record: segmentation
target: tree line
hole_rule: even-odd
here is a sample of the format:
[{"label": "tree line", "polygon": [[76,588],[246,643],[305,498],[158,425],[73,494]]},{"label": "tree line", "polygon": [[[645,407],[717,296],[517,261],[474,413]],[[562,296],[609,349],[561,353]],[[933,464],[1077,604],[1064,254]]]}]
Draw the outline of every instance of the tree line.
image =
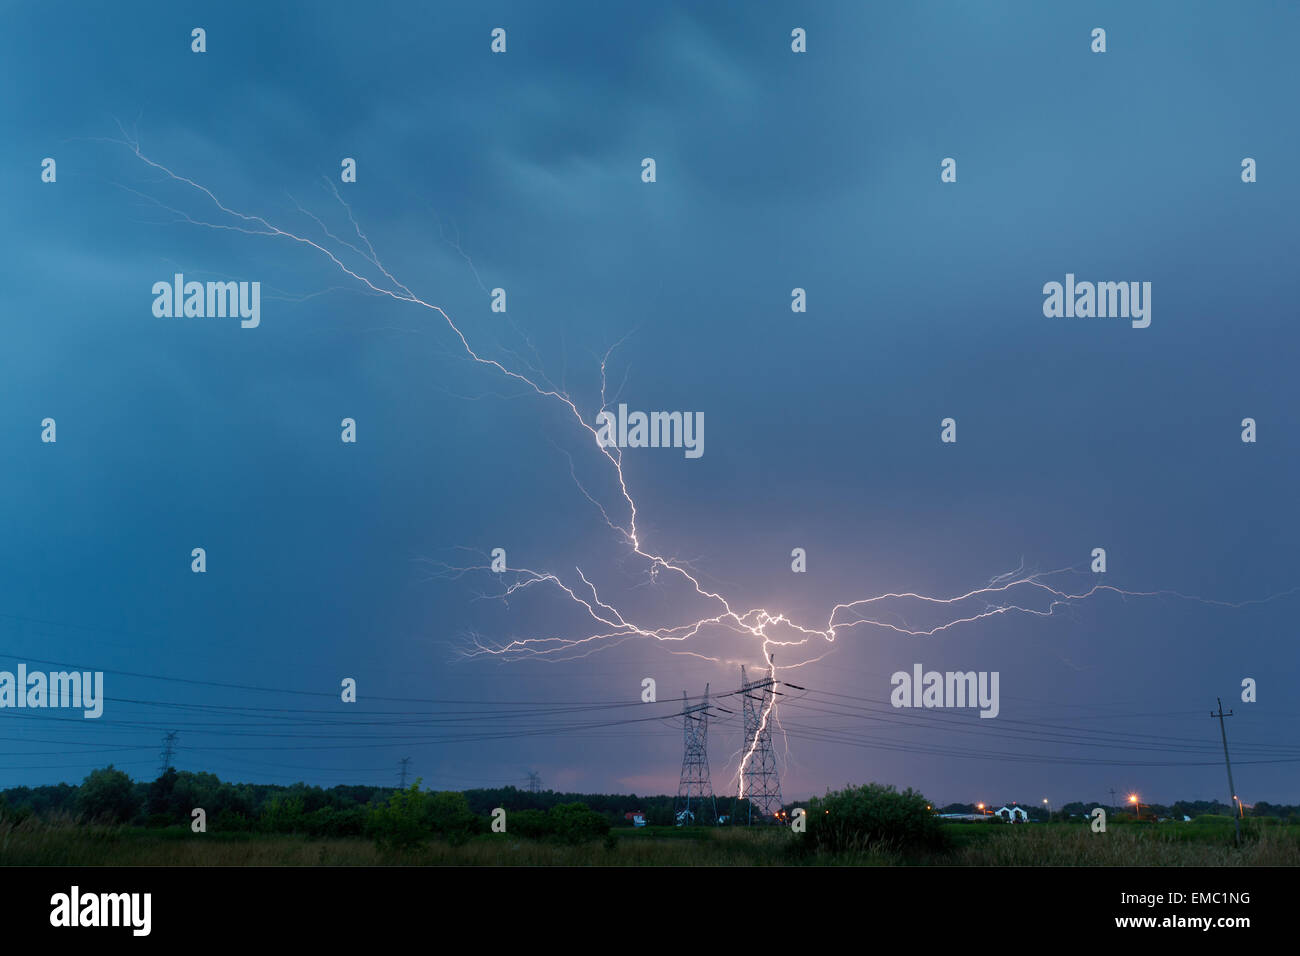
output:
[{"label": "tree line", "polygon": [[[302,833],[315,836],[364,835],[383,825],[383,810],[401,804],[408,809],[416,803],[435,831],[487,830],[493,810],[503,807],[512,821],[525,811],[550,819],[569,820],[573,812],[559,808],[581,805],[610,827],[633,827],[627,814],[640,813],[648,824],[670,826],[676,822],[673,795],[639,796],[632,794],[587,794],[525,790],[512,786],[439,792],[417,789],[418,799],[407,796],[410,789],[350,784],[327,788],[301,783],[289,785],[232,783],[206,772],[167,770],[153,781],[134,781],[126,772],[112,766],[92,771],[80,785],[19,786],[0,791],[0,818],[16,823],[31,816],[148,827],[190,826],[194,808],[203,808],[208,830],[234,832]],[[518,825],[534,830],[546,830],[538,817],[522,816]],[[735,800],[719,800],[719,814],[728,814]],[[742,813],[748,801],[740,801]]]},{"label": "tree line", "polygon": [[[14,823],[33,816],[148,827],[190,826],[194,809],[203,808],[208,830],[231,832],[300,833],[315,836],[376,835],[392,823],[392,814],[400,809],[432,832],[453,833],[487,832],[495,809],[505,809],[513,832],[542,835],[585,827],[593,832],[634,825],[627,815],[638,812],[650,826],[672,826],[677,822],[674,795],[600,794],[525,790],[512,786],[449,791],[343,784],[328,788],[301,783],[291,785],[231,783],[212,773],[168,770],[152,781],[137,781],[111,765],[91,772],[80,785],[19,786],[0,791],[0,819]],[[1233,808],[1218,801],[1178,801],[1170,805],[1142,804],[1143,818],[1215,815],[1232,816]],[[1248,815],[1300,822],[1300,807],[1260,802],[1249,808]],[[720,796],[715,803],[719,815],[737,820],[747,820],[748,801]],[[1052,811],[1052,820],[1086,816],[1097,803],[1070,802]],[[935,812],[978,814],[974,804],[953,803]],[[1046,806],[1022,805],[1032,820],[1048,819]],[[712,808],[697,808],[695,823],[712,822]],[[790,803],[785,809],[788,814],[803,803]],[[575,805],[591,816],[576,814]],[[1130,812],[1131,806],[1110,809]]]}]

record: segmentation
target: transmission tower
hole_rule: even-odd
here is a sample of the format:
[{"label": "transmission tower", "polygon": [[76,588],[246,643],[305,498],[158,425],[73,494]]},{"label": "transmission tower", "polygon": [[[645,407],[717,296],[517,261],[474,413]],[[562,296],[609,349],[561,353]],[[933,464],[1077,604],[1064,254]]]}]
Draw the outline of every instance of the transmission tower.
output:
[{"label": "transmission tower", "polygon": [[540,774],[535,771],[528,771],[528,792],[533,793],[540,793],[541,789]]},{"label": "transmission tower", "polygon": [[753,824],[756,812],[760,822],[773,822],[782,806],[778,773],[771,741],[771,709],[775,704],[773,696],[775,680],[771,677],[748,683],[743,664],[741,670],[741,692],[743,707],[744,735],[739,797],[749,798],[748,822]]},{"label": "transmission tower", "polygon": [[399,789],[405,789],[408,767],[410,760],[409,756],[399,759],[399,768],[400,778]]},{"label": "transmission tower", "polygon": [[175,749],[175,744],[178,733],[174,731],[167,733],[163,739],[163,749],[161,755],[162,762],[160,770],[160,776],[164,776],[168,768],[172,766]]},{"label": "transmission tower", "polygon": [[703,822],[716,823],[717,817],[716,799],[712,788],[707,755],[707,741],[709,694],[709,686],[707,683],[703,703],[687,706],[687,693],[683,690],[684,752],[678,793],[673,810],[679,823]]}]

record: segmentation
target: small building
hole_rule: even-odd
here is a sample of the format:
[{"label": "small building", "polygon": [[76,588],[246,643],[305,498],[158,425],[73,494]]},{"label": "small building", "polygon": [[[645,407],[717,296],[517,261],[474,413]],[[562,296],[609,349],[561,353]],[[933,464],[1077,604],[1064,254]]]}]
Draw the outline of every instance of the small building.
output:
[{"label": "small building", "polygon": [[1011,823],[1019,823],[1028,822],[1028,815],[1026,811],[1018,806],[1005,806],[994,812],[994,814]]},{"label": "small building", "polygon": [[625,819],[631,822],[634,827],[642,827],[646,826],[645,814],[641,811],[634,811],[625,813]]}]

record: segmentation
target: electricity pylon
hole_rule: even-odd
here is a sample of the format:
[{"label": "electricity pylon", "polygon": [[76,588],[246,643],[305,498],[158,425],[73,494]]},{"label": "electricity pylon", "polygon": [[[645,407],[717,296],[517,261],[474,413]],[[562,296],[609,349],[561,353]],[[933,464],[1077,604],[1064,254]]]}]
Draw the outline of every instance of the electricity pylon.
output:
[{"label": "electricity pylon", "polygon": [[748,683],[743,664],[741,670],[742,681],[740,690],[743,705],[744,735],[739,797],[749,799],[748,823],[753,823],[756,811],[760,822],[773,822],[782,807],[778,773],[771,741],[771,711],[775,704],[773,695],[775,680],[770,677]]},{"label": "electricity pylon", "polygon": [[707,755],[707,742],[709,691],[707,683],[703,703],[687,706],[687,693],[683,690],[684,753],[678,794],[675,803],[674,812],[679,825],[704,822],[712,824],[717,822],[716,799],[712,788]]},{"label": "electricity pylon", "polygon": [[166,734],[163,739],[163,749],[161,755],[161,761],[160,776],[165,775],[167,769],[173,765],[177,732],[171,731]]}]

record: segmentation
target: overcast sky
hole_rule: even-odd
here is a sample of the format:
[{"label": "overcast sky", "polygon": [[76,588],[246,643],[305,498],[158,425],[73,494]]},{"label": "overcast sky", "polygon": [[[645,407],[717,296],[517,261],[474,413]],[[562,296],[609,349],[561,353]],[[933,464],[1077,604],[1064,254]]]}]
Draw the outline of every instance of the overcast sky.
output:
[{"label": "overcast sky", "polygon": [[[369,4],[137,4],[129,12],[71,4],[7,6],[0,51],[17,81],[3,85],[6,344],[0,356],[0,668],[105,670],[105,713],[3,710],[0,786],[75,781],[110,760],[140,779],[156,776],[162,733],[178,730],[177,767],[242,781],[393,784],[399,757],[432,787],[522,784],[531,769],[552,789],[676,793],[683,741],[670,698],[736,689],[741,665],[762,668],[759,642],[707,627],[692,642],[609,641],[577,661],[463,659],[464,642],[592,633],[573,603],[553,587],[494,602],[500,577],[435,573],[501,546],[510,564],[582,580],[646,628],[675,626],[719,611],[646,563],[601,519],[628,520],[609,467],[565,406],[472,361],[436,311],[371,294],[307,245],[179,221],[230,222],[198,191],[167,180],[118,142],[121,124],[150,158],[210,189],[228,206],[322,241],[324,227],[359,244],[328,183],[335,183],[390,274],[445,311],[480,353],[565,390],[588,421],[599,411],[600,357],[629,409],[703,412],[706,450],[626,449],[624,470],[644,550],[683,561],[737,609],[770,608],[822,629],[834,604],[893,591],[958,596],[1012,569],[1077,571],[1050,579],[1067,590],[1175,591],[1216,602],[1100,593],[1044,616],[1009,611],[920,638],[866,625],[776,656],[790,682],[775,741],[787,800],[869,780],[919,788],[934,801],[1095,800],[1135,788],[1148,800],[1227,799],[1214,698],[1222,696],[1243,800],[1300,803],[1298,612],[1296,561],[1298,450],[1295,291],[1295,6],[1099,3],[1084,16],[1033,3],[747,5],[744,18],[711,4]],[[914,666],[1000,673],[1000,715],[890,708],[890,674]],[[174,275],[261,282],[261,321],[154,317],[151,287]],[[1042,286],[1071,274],[1082,280],[1151,282],[1151,326],[1110,318],[1045,318]],[[730,794],[742,730],[734,698],[709,728],[713,784]],[[948,610],[897,600],[877,608],[882,621],[917,630],[940,624]],[[357,159],[357,183],[339,182],[342,157]],[[659,704],[641,703],[642,678],[656,679]],[[489,51],[492,28],[507,29],[507,53]],[[206,28],[207,53],[191,53],[191,28]],[[790,51],[792,28],[807,29],[807,54]],[[42,158],[57,159],[57,183],[40,182]],[[1105,576],[1088,571],[1095,547],[1108,552]],[[1090,52],[1092,28],[1106,28],[1107,53]],[[939,182],[944,157],[957,160],[957,183]],[[43,418],[57,420],[57,443],[39,441]],[[939,441],[943,418],[957,420],[957,443]],[[355,705],[338,699],[345,677],[358,681]],[[1241,182],[1242,158],[1257,160],[1258,182]],[[357,443],[339,440],[343,417],[357,421]],[[806,549],[807,573],[791,572],[791,549]],[[807,290],[807,313],[790,311],[793,288]],[[1244,417],[1258,422],[1258,442],[1240,441]],[[1241,701],[1242,679],[1257,680],[1257,703]],[[490,310],[495,287],[507,289],[507,313]],[[195,547],[207,550],[207,572],[190,572]],[[642,183],[642,158],[656,159],[656,183]]]}]

